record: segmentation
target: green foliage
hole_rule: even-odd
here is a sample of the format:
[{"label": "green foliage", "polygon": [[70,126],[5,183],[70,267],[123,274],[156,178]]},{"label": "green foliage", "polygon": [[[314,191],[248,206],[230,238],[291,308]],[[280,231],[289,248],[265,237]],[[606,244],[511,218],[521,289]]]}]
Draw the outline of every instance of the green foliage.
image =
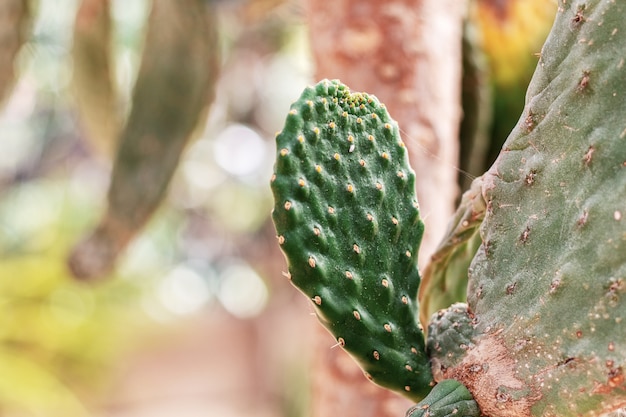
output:
[{"label": "green foliage", "polygon": [[277,137],[277,160],[272,184],[275,200],[273,215],[281,247],[287,258],[291,282],[310,298],[322,322],[335,336],[339,344],[355,356],[371,380],[419,400],[427,393],[431,379],[429,364],[424,352],[424,337],[417,319],[416,295],[420,280],[417,268],[417,252],[423,230],[414,189],[415,174],[409,166],[405,147],[400,138],[397,125],[374,96],[352,92],[337,81],[324,80],[303,92],[299,100],[292,105],[283,130]]}]

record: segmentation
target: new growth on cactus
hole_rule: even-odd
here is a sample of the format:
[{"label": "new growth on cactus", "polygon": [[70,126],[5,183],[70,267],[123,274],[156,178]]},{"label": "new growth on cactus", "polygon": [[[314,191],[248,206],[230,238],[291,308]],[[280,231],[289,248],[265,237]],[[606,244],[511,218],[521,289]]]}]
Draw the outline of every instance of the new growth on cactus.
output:
[{"label": "new growth on cactus", "polygon": [[626,204],[626,3],[608,0],[562,1],[528,91],[525,110],[494,165],[468,191],[426,273],[425,287],[420,291],[423,321],[429,321],[426,343],[418,318],[417,296],[420,279],[415,260],[423,228],[413,187],[414,177],[395,123],[374,96],[352,92],[339,82],[326,80],[306,89],[291,109],[282,132],[277,137],[277,157],[271,184],[275,199],[273,215],[279,243],[288,260],[290,281],[310,298],[322,323],[335,335],[338,343],[355,357],[371,380],[421,402],[409,410],[407,416],[598,416],[626,406]]},{"label": "new growth on cactus", "polygon": [[420,278],[417,267],[417,251],[423,230],[414,189],[414,174],[408,163],[405,146],[399,137],[398,127],[375,97],[353,92],[337,81],[324,80],[314,87],[307,88],[290,110],[284,129],[276,138],[278,149],[276,170],[271,182],[276,204],[273,211],[279,242],[288,259],[290,280],[310,298],[322,323],[334,334],[338,343],[357,358],[369,378],[379,384],[405,393],[415,399],[420,399],[429,391],[432,380],[429,361],[425,354],[424,336],[418,324],[416,298]]}]

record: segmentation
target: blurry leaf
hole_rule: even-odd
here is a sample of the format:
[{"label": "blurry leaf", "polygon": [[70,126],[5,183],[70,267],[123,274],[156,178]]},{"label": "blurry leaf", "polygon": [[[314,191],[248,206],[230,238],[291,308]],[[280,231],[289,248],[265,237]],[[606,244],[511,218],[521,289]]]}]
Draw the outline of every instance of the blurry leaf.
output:
[{"label": "blurry leaf", "polygon": [[18,354],[0,350],[0,396],[0,409],[5,410],[7,415],[17,415],[49,417],[75,417],[90,416],[86,409],[71,391],[49,372],[44,368]]},{"label": "blurry leaf", "polygon": [[[67,184],[42,181],[10,189],[0,200],[0,257],[0,376],[0,408],[15,411],[16,415],[51,416],[87,416],[78,398],[88,394],[93,395],[106,377],[106,371],[114,361],[134,339],[131,335],[138,332],[136,326],[144,321],[137,302],[140,289],[128,280],[115,279],[106,285],[91,287],[74,282],[65,264],[65,256],[72,240],[88,217],[92,204],[75,197]],[[30,225],[25,221],[17,220],[19,213],[37,215],[30,207],[48,210],[45,220]],[[37,236],[47,236],[42,244],[10,245],[11,241],[37,242]],[[10,228],[11,238],[6,238]]]}]

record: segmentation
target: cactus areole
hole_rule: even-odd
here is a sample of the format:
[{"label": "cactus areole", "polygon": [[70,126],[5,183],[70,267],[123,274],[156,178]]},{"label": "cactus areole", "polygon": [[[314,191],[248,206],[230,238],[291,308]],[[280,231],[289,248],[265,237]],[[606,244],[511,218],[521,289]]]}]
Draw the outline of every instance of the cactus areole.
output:
[{"label": "cactus areole", "polygon": [[[374,96],[353,92],[337,81],[326,80],[306,89],[289,113],[283,131],[277,135],[277,158],[272,182],[275,204],[273,215],[279,243],[287,259],[291,282],[310,298],[318,316],[343,348],[353,355],[372,381],[421,402],[407,412],[407,416],[487,416],[491,417],[544,416],[598,416],[626,406],[626,110],[626,3],[618,0],[560,1],[554,26],[540,54],[539,63],[528,90],[524,112],[495,163],[480,181],[485,206],[480,211],[479,246],[467,272],[467,303],[457,303],[432,315],[426,340],[419,322],[416,297],[420,281],[416,260],[423,228],[413,187],[414,177],[395,123]],[[433,279],[449,276],[440,261]],[[463,262],[449,261],[455,272]],[[454,285],[466,285],[462,279],[453,279]]]}]

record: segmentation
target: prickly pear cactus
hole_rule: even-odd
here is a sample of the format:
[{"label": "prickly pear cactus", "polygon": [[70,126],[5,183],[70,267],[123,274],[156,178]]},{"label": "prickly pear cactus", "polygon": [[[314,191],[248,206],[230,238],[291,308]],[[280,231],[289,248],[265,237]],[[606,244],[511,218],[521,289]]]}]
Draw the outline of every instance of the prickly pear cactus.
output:
[{"label": "prickly pear cactus", "polygon": [[406,417],[475,417],[481,415],[476,402],[467,388],[457,381],[453,380],[445,380],[438,383],[432,390],[424,400],[409,409],[406,414]]},{"label": "prickly pear cactus", "polygon": [[337,342],[358,360],[369,379],[418,401],[428,393],[432,380],[429,361],[425,354],[424,337],[418,321],[416,297],[420,279],[417,267],[417,252],[423,231],[414,190],[414,173],[408,164],[407,152],[398,132],[398,127],[375,97],[351,91],[339,82],[325,80],[312,87],[308,87],[291,107],[284,129],[277,137],[277,157],[271,185],[275,199],[273,217],[280,245],[287,258],[291,282],[310,298],[320,320],[336,338]]},{"label": "prickly pear cactus", "polygon": [[119,143],[115,157],[105,212],[92,232],[76,245],[67,261],[75,278],[86,280],[102,278],[111,272],[119,255],[145,225],[159,206],[165,195],[182,153],[198,125],[203,119],[213,98],[218,66],[217,32],[214,6],[202,0],[189,0],[174,2],[167,0],[154,0],[149,18],[143,55],[132,97],[132,109],[118,139]]},{"label": "prickly pear cactus", "polygon": [[[528,91],[524,113],[495,164],[483,178],[483,193],[488,204],[480,232],[483,242],[470,267],[468,299],[472,320],[463,319],[462,334],[474,333],[465,349],[458,349],[456,338],[441,342],[448,325],[433,329],[429,337],[440,342],[438,350],[430,349],[438,379],[455,379],[463,383],[474,396],[485,416],[593,416],[612,411],[626,404],[626,385],[624,371],[626,362],[626,151],[626,3],[619,1],[590,0],[578,2],[562,1],[551,33],[541,53],[539,64]],[[457,312],[441,313],[440,322],[447,322],[445,316]]]}]

